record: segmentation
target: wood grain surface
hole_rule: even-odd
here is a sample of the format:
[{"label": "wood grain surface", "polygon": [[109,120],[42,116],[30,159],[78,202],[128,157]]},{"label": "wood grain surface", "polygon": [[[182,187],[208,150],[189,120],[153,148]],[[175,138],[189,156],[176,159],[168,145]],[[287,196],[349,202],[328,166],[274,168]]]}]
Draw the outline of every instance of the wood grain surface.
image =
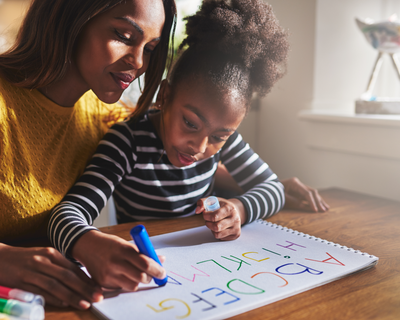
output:
[{"label": "wood grain surface", "polygon": [[[327,213],[309,213],[293,211],[283,211],[267,220],[290,228],[374,255],[380,258],[377,266],[365,271],[354,274],[322,286],[291,297],[230,318],[236,320],[254,319],[261,320],[275,320],[282,319],[289,320],[368,319],[391,320],[400,319],[400,202],[370,196],[339,189],[333,188],[319,191],[331,208]],[[140,222],[145,225],[150,236],[171,232],[203,225],[203,218],[199,215],[189,218],[166,220],[156,220]],[[89,311],[77,311],[69,308],[63,309],[46,306],[46,319],[55,320],[96,320],[95,316]],[[129,223],[100,229],[104,232],[117,235],[126,240],[130,240],[129,230],[137,223]]]}]

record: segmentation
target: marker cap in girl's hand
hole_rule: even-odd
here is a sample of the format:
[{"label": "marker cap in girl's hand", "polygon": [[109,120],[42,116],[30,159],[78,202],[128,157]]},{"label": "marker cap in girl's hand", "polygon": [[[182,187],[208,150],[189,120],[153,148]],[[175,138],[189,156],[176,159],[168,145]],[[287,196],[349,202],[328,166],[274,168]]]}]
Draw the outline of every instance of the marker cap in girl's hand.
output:
[{"label": "marker cap in girl's hand", "polygon": [[213,196],[210,196],[204,201],[205,211],[214,211],[220,208],[220,205],[217,197]]}]

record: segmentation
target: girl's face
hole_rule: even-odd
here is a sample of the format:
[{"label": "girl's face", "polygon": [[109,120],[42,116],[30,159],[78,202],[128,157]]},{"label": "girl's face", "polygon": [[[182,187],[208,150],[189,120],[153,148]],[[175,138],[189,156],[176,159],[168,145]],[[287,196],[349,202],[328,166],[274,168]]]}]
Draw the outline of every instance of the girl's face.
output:
[{"label": "girl's face", "polygon": [[160,122],[159,132],[167,155],[170,162],[177,167],[182,167],[187,166],[197,161],[208,158],[217,153],[238,127],[245,116],[245,107],[242,100],[234,92],[222,93],[201,81],[188,81],[178,86],[172,99],[168,99],[170,92],[169,84],[164,83],[160,94],[163,94],[164,100],[168,101],[162,108],[162,118]]},{"label": "girl's face", "polygon": [[165,18],[162,0],[127,0],[89,21],[80,34],[74,59],[78,81],[87,90],[92,89],[99,99],[107,103],[115,103],[131,82],[144,73],[148,66],[152,52],[160,41]]}]

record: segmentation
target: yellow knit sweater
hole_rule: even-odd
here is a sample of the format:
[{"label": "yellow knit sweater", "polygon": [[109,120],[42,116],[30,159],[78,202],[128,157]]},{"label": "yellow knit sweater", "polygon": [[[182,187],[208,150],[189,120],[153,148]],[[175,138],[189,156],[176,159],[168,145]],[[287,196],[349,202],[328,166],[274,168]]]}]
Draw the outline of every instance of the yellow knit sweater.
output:
[{"label": "yellow knit sweater", "polygon": [[0,241],[6,241],[46,235],[46,228],[49,214],[51,210],[63,197],[83,171],[86,164],[107,128],[103,120],[113,106],[108,106],[100,101],[92,91],[87,92],[73,107],[69,108],[62,107],[52,102],[38,91],[19,88],[12,85],[0,78]]}]

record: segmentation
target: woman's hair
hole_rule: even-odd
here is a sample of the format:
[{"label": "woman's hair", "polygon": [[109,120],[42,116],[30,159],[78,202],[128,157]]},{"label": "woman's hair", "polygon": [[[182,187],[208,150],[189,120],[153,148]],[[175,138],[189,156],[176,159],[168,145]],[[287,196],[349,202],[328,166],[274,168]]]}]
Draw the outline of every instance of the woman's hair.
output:
[{"label": "woman's hair", "polygon": [[172,97],[179,84],[195,79],[202,79],[221,92],[236,90],[248,110],[253,93],[263,96],[270,91],[275,82],[283,76],[286,70],[286,63],[289,46],[286,32],[279,24],[270,5],[261,0],[206,0],[196,14],[187,18],[186,30],[187,36],[180,46],[181,49],[188,46],[175,63],[168,77],[169,82],[172,89]]},{"label": "woman's hair", "polygon": [[[90,19],[112,8],[126,0],[34,0],[27,13],[18,34],[16,41],[12,47],[0,56],[0,73],[3,78],[14,85],[30,89],[34,89],[46,86],[62,78],[65,74],[72,57],[75,45],[81,30]],[[176,8],[174,0],[162,0],[164,5],[165,21],[160,42],[152,54],[145,78],[145,84],[142,97],[139,102],[143,104],[150,104],[163,75],[167,62],[167,58],[173,50],[170,40],[171,29],[173,35],[176,18]]]}]

